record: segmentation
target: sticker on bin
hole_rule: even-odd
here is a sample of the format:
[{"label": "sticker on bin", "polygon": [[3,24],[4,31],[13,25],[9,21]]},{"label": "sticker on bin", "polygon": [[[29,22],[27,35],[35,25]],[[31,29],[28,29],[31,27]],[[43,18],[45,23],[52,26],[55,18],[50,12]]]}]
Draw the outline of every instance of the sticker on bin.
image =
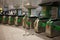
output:
[{"label": "sticker on bin", "polygon": [[49,26],[46,27],[46,32],[47,34],[51,34],[51,27]]},{"label": "sticker on bin", "polygon": [[49,25],[47,25],[46,28],[49,29]]}]

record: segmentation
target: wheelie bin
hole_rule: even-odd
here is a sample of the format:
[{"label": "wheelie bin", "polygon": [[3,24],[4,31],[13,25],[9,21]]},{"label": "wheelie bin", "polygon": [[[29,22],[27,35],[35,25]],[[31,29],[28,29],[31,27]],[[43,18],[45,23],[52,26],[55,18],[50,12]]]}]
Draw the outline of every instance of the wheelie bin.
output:
[{"label": "wheelie bin", "polygon": [[14,25],[15,23],[16,11],[16,9],[12,9],[10,10],[9,11],[9,21],[8,21],[10,25]]},{"label": "wheelie bin", "polygon": [[4,23],[8,24],[9,18],[9,10],[7,10],[6,13],[6,22]]},{"label": "wheelie bin", "polygon": [[15,21],[13,20],[15,20],[15,16],[14,15],[10,15],[9,19],[10,18],[9,22],[10,20],[10,23],[8,24],[13,25]]},{"label": "wheelie bin", "polygon": [[36,19],[37,19],[37,15],[36,10],[37,7],[30,4],[31,5],[27,5],[26,3],[25,7],[28,9],[28,12],[26,24],[26,28],[31,29],[29,28],[33,29],[35,27],[33,26]]},{"label": "wheelie bin", "polygon": [[22,26],[23,18],[25,15],[20,15],[22,16],[18,16],[18,25]]},{"label": "wheelie bin", "polygon": [[15,21],[15,25],[18,26],[22,26],[23,19],[24,15],[19,15],[21,16],[16,16]]},{"label": "wheelie bin", "polygon": [[3,16],[3,24],[8,24],[8,19],[9,15],[8,17],[8,11],[4,11],[5,14]]},{"label": "wheelie bin", "polygon": [[56,18],[58,19],[50,19],[48,22],[47,20],[46,28],[46,32],[45,30],[46,36],[51,37],[53,37],[60,36],[60,19]]},{"label": "wheelie bin", "polygon": [[22,9],[18,9],[16,10],[17,12],[17,16],[15,18],[15,25],[18,26],[22,26],[23,19],[24,15],[22,15]]},{"label": "wheelie bin", "polygon": [[30,26],[33,30],[34,26],[34,23],[37,18],[36,16],[31,17],[31,15],[28,20],[29,20],[28,25],[30,25]]},{"label": "wheelie bin", "polygon": [[37,7],[30,5],[30,7],[27,6],[28,12],[27,20],[26,25],[27,23],[27,28],[29,28],[33,29],[35,27],[33,26],[36,19],[37,19],[37,15],[36,10]]},{"label": "wheelie bin", "polygon": [[50,19],[48,18],[41,18],[36,20],[38,21],[34,24],[35,28],[34,28],[36,33],[40,33],[45,32],[46,24],[46,22]]},{"label": "wheelie bin", "polygon": [[42,11],[41,11],[39,16],[35,22],[34,23],[34,29],[36,33],[38,33],[45,32],[46,24],[46,22],[50,19],[51,15],[50,13],[51,7],[47,6],[49,7],[44,6],[43,8],[42,6]]},{"label": "wheelie bin", "polygon": [[[50,20],[47,22],[47,25],[46,25],[46,31],[45,31],[46,32],[46,36],[48,36],[48,37],[56,37],[56,36],[60,36],[60,15],[59,14],[60,14],[60,6],[56,6],[56,8],[58,8],[58,10],[55,9],[56,11],[53,11],[57,16],[54,16],[55,17],[50,19]],[[53,6],[52,6],[53,7]],[[57,11],[57,12],[56,12]]]}]

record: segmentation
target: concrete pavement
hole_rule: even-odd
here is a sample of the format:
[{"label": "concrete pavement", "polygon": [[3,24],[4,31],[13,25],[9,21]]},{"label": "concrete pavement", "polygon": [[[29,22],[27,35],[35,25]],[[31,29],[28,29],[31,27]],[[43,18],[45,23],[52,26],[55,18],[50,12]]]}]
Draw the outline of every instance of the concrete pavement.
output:
[{"label": "concrete pavement", "polygon": [[[32,30],[29,31],[29,30],[28,31],[27,30],[22,28],[22,26],[19,27],[16,27],[16,26],[2,25],[2,24],[0,25],[0,40],[57,40],[58,39],[59,40],[60,37],[57,37],[52,39],[52,38],[49,38],[45,36],[43,33],[42,34],[36,34],[36,33],[34,33]],[[29,35],[27,36],[27,34],[29,34],[29,33],[34,33],[34,35]],[[26,33],[26,31],[27,31],[27,34],[24,36],[25,33]],[[32,32],[31,31],[32,31]]]}]

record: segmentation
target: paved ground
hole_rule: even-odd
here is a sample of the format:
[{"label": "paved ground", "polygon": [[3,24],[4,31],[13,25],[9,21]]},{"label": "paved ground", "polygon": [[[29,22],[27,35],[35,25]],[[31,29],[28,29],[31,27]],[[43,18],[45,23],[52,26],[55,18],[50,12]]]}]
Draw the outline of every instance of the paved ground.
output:
[{"label": "paved ground", "polygon": [[[21,26],[20,27],[16,27],[16,26],[9,26],[9,25],[0,25],[0,40],[57,40],[57,39],[59,40],[58,38],[60,38],[60,37],[57,37],[52,39],[52,38],[49,38],[45,36],[44,33],[41,33],[41,34],[36,34],[36,33],[34,33],[34,31],[31,31],[32,30],[28,31],[26,29],[23,29]],[[27,34],[25,35],[24,34],[26,33],[25,31],[27,31]],[[30,35],[26,35],[30,33]],[[31,35],[32,34],[34,33],[34,35]]]}]

